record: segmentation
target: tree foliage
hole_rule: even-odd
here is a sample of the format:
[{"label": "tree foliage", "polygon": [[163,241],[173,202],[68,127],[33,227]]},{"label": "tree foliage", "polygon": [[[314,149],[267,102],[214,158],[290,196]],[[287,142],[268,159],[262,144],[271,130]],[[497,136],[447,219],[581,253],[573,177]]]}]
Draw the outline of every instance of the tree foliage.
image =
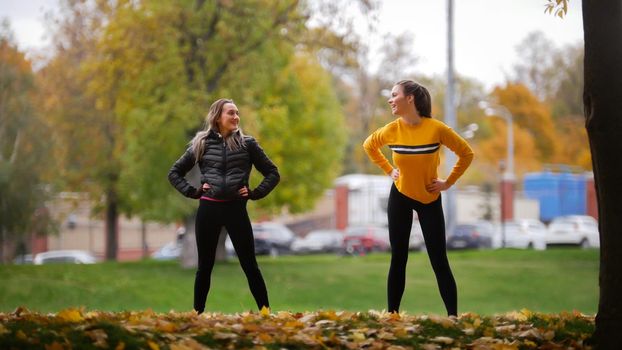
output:
[{"label": "tree foliage", "polygon": [[[66,1],[63,20],[56,33],[58,52],[44,72],[50,97],[49,109],[63,127],[56,133],[65,174],[76,183],[88,184],[96,198],[113,196],[120,212],[150,220],[169,221],[178,220],[193,211],[192,202],[180,196],[167,182],[166,175],[171,165],[183,152],[196,131],[202,127],[209,104],[219,97],[232,97],[242,110],[242,129],[257,138],[282,171],[282,182],[273,195],[257,204],[270,212],[278,212],[284,207],[293,212],[309,209],[339,172],[344,140],[343,116],[329,77],[315,59],[319,40],[306,26],[307,15],[303,4],[295,0],[271,1],[260,0],[236,1],[186,1],[177,2],[135,1]],[[339,47],[340,38],[333,36],[335,47]],[[341,47],[346,52],[350,47],[342,42]]]},{"label": "tree foliage", "polygon": [[8,240],[19,240],[19,237],[36,231],[42,234],[47,233],[49,221],[43,206],[47,191],[41,184],[41,172],[46,166],[45,145],[44,141],[47,130],[36,109],[36,93],[31,65],[13,41],[8,21],[3,21],[0,30],[0,264],[4,259],[4,243]]}]

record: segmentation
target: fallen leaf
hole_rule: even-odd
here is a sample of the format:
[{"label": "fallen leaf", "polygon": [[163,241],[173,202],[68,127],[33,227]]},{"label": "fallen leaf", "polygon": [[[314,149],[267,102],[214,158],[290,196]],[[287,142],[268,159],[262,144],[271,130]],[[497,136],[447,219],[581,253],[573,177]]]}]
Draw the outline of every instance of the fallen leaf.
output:
[{"label": "fallen leaf", "polygon": [[268,307],[264,306],[261,309],[260,314],[265,317],[270,316],[270,309]]},{"label": "fallen leaf", "polygon": [[150,349],[153,350],[159,350],[160,348],[158,344],[150,340],[148,340],[147,343]]},{"label": "fallen leaf", "polygon": [[84,319],[83,318],[79,310],[71,308],[69,309],[65,309],[60,311],[57,315],[58,318],[66,322],[70,322],[75,323],[80,322]]},{"label": "fallen leaf", "polygon": [[448,345],[453,343],[454,341],[454,339],[449,337],[439,336],[438,336],[431,339],[430,340],[435,342],[442,343]]},{"label": "fallen leaf", "polygon": [[56,341],[55,341],[51,344],[45,344],[45,349],[48,350],[64,350],[64,346]]}]

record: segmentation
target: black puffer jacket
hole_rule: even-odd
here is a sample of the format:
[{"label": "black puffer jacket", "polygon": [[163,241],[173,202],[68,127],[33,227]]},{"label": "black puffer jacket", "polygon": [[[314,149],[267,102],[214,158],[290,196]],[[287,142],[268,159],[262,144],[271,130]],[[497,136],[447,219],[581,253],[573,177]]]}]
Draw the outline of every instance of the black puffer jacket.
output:
[{"label": "black puffer jacket", "polygon": [[248,136],[244,137],[246,147],[233,151],[226,148],[224,141],[218,132],[210,131],[205,141],[205,150],[198,163],[201,175],[201,184],[207,183],[211,187],[206,192],[202,192],[190,184],[184,177],[195,165],[195,157],[191,147],[178,159],[169,171],[168,178],[171,184],[183,195],[190,198],[198,198],[204,195],[214,199],[229,200],[242,198],[237,191],[241,188],[249,185],[249,178],[253,165],[264,177],[263,181],[254,189],[249,191],[248,199],[256,200],[264,197],[278,184],[280,177],[277,167],[266,155],[255,139]]}]

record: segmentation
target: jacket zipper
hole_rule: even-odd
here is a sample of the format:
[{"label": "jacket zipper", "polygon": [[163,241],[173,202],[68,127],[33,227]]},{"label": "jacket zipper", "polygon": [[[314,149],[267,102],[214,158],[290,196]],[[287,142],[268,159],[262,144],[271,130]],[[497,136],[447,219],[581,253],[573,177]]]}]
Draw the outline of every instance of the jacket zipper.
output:
[{"label": "jacket zipper", "polygon": [[223,137],[223,153],[224,157],[223,164],[223,176],[224,186],[223,188],[226,192],[227,186],[227,173],[226,175],[227,169],[227,154],[226,143]]}]

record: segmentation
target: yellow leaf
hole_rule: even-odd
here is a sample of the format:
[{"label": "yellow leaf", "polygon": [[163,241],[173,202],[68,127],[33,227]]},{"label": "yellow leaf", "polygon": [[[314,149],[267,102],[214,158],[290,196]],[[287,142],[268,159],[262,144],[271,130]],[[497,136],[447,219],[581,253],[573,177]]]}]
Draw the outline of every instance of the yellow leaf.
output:
[{"label": "yellow leaf", "polygon": [[21,340],[27,340],[27,336],[26,335],[22,330],[18,330],[16,333],[16,337]]},{"label": "yellow leaf", "polygon": [[284,327],[289,328],[304,328],[304,324],[302,322],[295,320],[297,321],[289,321],[284,324]]},{"label": "yellow leaf", "polygon": [[359,332],[354,332],[351,337],[355,341],[364,341],[366,338],[364,334]]},{"label": "yellow leaf", "polygon": [[281,311],[277,313],[277,318],[283,320],[292,319],[293,317],[290,312]]},{"label": "yellow leaf", "polygon": [[548,340],[552,340],[554,338],[555,334],[556,333],[552,330],[549,330],[543,334],[544,339]]},{"label": "yellow leaf", "polygon": [[165,321],[158,321],[156,327],[156,329],[163,332],[170,333],[175,332],[177,328],[173,323]]},{"label": "yellow leaf", "polygon": [[115,350],[123,350],[125,349],[125,345],[124,342],[120,341],[122,342],[119,342],[115,348]]},{"label": "yellow leaf", "polygon": [[259,338],[261,342],[265,343],[269,343],[273,342],[273,339],[269,334],[265,333],[260,333],[258,337]]},{"label": "yellow leaf", "polygon": [[330,310],[326,311],[320,312],[318,316],[321,318],[327,319],[329,320],[333,320],[333,321],[338,319],[338,316],[337,316],[335,311],[333,310]]},{"label": "yellow leaf", "polygon": [[533,312],[525,308],[520,310],[521,314],[525,315],[525,317],[529,318],[533,316],[534,314]]},{"label": "yellow leaf", "polygon": [[207,348],[195,340],[191,338],[189,338],[179,342],[180,343],[172,344],[170,345],[170,349],[173,350],[203,350]]},{"label": "yellow leaf", "polygon": [[531,348],[536,348],[537,346],[538,345],[534,342],[527,339],[528,340],[524,340],[523,345],[524,345]]},{"label": "yellow leaf", "polygon": [[270,309],[268,307],[264,306],[261,309],[260,314],[263,316],[269,316],[270,314]]},{"label": "yellow leaf", "polygon": [[160,349],[158,344],[150,340],[148,340],[147,343],[150,349],[153,350],[158,350]]},{"label": "yellow leaf", "polygon": [[79,310],[71,308],[69,309],[65,309],[60,311],[57,315],[57,317],[66,322],[80,322],[84,319],[83,318]]}]

